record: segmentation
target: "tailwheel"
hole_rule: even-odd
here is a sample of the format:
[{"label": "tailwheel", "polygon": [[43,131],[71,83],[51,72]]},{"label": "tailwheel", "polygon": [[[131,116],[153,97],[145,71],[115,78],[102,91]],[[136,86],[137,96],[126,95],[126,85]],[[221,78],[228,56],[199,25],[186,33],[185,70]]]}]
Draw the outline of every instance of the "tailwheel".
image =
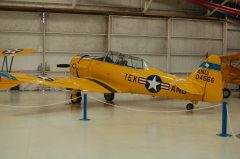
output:
[{"label": "tailwheel", "polygon": [[223,91],[223,97],[225,98],[229,98],[231,94],[231,92],[228,88],[224,88]]},{"label": "tailwheel", "polygon": [[186,109],[189,110],[193,110],[194,109],[194,105],[192,103],[188,103],[186,106]]},{"label": "tailwheel", "polygon": [[71,100],[72,104],[81,103],[82,99],[81,91],[75,90],[74,89],[71,93]]},{"label": "tailwheel", "polygon": [[104,97],[106,101],[111,102],[114,98],[115,97],[114,93],[104,93]]}]

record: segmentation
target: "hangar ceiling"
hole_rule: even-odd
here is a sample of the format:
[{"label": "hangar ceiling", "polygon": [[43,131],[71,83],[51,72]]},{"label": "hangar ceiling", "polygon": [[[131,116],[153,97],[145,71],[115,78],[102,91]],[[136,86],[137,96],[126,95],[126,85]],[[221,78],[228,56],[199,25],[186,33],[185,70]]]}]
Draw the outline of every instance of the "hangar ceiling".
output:
[{"label": "hangar ceiling", "polygon": [[206,11],[206,9],[195,4],[190,3],[186,1],[178,0],[164,1],[166,0],[120,0],[122,1],[116,0],[71,0],[38,0],[34,1],[30,0],[0,0],[0,8],[10,10],[24,10],[34,11],[63,12],[81,13],[104,14],[111,14],[132,15],[136,15],[143,16],[141,15],[156,16],[172,16],[177,17],[181,16],[185,17],[194,16],[199,16],[203,15]]}]

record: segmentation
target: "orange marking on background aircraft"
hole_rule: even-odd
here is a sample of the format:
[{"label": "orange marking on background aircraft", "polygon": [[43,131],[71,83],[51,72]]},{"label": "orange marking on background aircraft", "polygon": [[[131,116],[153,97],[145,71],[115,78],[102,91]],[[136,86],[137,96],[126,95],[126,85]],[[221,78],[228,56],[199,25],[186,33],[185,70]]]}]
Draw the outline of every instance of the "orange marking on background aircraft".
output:
[{"label": "orange marking on background aircraft", "polygon": [[231,91],[227,88],[229,84],[230,83],[240,85],[240,69],[239,65],[240,57],[240,53],[237,54],[227,55],[220,56],[222,63],[222,68],[223,86],[224,86],[223,90],[223,94],[224,98],[227,98],[231,95]]},{"label": "orange marking on background aircraft", "polygon": [[[76,56],[71,60],[70,64],[59,64],[58,67],[70,67],[70,72],[73,77],[69,78],[52,78],[44,76],[32,76],[16,73],[10,73],[0,72],[1,76],[5,77],[5,81],[0,82],[0,88],[7,88],[27,82],[45,85],[72,89],[72,101],[74,103],[81,102],[81,90],[85,90],[95,92],[99,92],[104,93],[105,101],[113,101],[115,93],[128,93],[143,94],[153,96],[161,96],[169,98],[189,100],[192,102],[186,105],[187,110],[195,109],[193,104],[197,104],[199,101],[208,102],[221,102],[223,97],[222,92],[221,62],[219,56],[215,55],[210,56],[188,77],[184,79],[160,71],[151,66],[144,60],[140,58],[116,52],[111,52],[111,51],[103,56],[92,56],[88,55],[80,56]],[[80,97],[76,100],[73,99],[75,97]]]}]

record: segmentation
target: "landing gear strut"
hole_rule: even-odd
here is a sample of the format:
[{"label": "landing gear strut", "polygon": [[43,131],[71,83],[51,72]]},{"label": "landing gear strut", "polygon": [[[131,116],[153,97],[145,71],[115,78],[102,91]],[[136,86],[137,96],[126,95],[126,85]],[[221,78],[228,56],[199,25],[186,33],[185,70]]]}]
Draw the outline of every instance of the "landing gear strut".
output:
[{"label": "landing gear strut", "polygon": [[223,91],[223,97],[225,98],[229,98],[231,94],[231,92],[228,88],[224,88]]},{"label": "landing gear strut", "polygon": [[189,110],[193,110],[194,109],[194,105],[192,103],[188,103],[186,106],[186,109]]},{"label": "landing gear strut", "polygon": [[115,97],[114,93],[104,93],[104,97],[106,101],[111,102],[114,98]]},{"label": "landing gear strut", "polygon": [[71,100],[72,104],[81,103],[82,99],[81,91],[77,90],[72,90],[71,95]]}]

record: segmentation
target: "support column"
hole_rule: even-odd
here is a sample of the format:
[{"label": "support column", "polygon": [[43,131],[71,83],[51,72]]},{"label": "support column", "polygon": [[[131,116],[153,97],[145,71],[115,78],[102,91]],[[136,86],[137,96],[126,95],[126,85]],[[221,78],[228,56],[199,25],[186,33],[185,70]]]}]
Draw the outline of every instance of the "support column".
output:
[{"label": "support column", "polygon": [[169,73],[171,69],[170,67],[171,63],[170,64],[171,52],[171,41],[172,27],[172,20],[170,17],[167,22],[167,73]]},{"label": "support column", "polygon": [[222,47],[223,45],[222,50],[222,55],[227,54],[227,33],[228,27],[227,20],[227,16],[225,20],[223,23],[223,43]]},{"label": "support column", "polygon": [[43,31],[42,29],[42,74],[45,75],[46,65],[45,66],[46,62],[46,28],[47,18],[47,14],[48,13],[44,12],[42,14],[41,12],[41,17],[42,27]]},{"label": "support column", "polygon": [[108,20],[107,35],[107,51],[110,51],[111,49],[111,40],[112,26],[112,16],[110,15],[108,16]]}]

